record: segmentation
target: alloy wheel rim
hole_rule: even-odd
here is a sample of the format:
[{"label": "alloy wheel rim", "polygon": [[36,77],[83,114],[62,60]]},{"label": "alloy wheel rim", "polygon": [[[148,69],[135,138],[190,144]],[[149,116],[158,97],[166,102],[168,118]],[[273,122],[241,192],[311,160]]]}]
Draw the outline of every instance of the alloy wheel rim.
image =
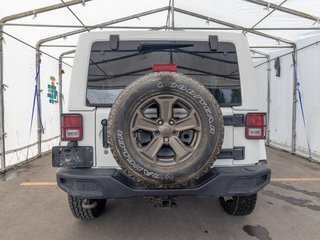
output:
[{"label": "alloy wheel rim", "polygon": [[171,94],[160,94],[151,97],[146,101],[142,102],[135,110],[130,125],[130,139],[135,148],[140,158],[146,160],[153,165],[168,166],[175,166],[187,161],[199,148],[202,132],[202,126],[199,114],[195,107],[188,101],[185,98]]}]

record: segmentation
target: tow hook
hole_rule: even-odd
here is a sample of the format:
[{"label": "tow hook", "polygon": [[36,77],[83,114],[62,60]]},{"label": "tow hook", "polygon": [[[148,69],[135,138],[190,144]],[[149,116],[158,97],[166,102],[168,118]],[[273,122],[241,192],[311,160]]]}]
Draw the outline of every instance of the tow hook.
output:
[{"label": "tow hook", "polygon": [[84,199],[82,202],[82,207],[85,209],[92,209],[96,207],[98,203],[97,202],[97,201],[90,202],[90,200],[88,199]]},{"label": "tow hook", "polygon": [[177,205],[175,199],[176,198],[166,197],[162,198],[158,197],[154,198],[153,197],[152,201],[154,205],[155,208],[159,208],[168,209],[175,207],[177,207]]}]

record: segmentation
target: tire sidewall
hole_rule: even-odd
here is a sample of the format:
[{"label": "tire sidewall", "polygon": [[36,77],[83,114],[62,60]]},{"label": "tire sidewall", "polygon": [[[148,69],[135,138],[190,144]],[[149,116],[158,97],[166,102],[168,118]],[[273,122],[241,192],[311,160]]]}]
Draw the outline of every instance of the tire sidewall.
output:
[{"label": "tire sidewall", "polygon": [[[184,75],[175,73],[163,73],[150,74],[138,79],[127,87],[118,97],[113,106],[109,119],[109,125],[111,136],[108,134],[110,144],[113,146],[113,153],[120,166],[126,170],[137,179],[142,179],[147,182],[157,184],[174,184],[187,182],[193,179],[198,179],[215,159],[221,148],[223,133],[223,128],[221,125],[221,111],[216,101],[213,96],[204,86],[192,79]],[[168,167],[161,166],[142,161],[138,152],[131,141],[130,132],[130,122],[133,115],[138,107],[149,98],[160,94],[170,94],[182,97],[192,105],[199,115],[202,126],[202,134],[199,146],[191,158],[180,164],[174,166]]]}]

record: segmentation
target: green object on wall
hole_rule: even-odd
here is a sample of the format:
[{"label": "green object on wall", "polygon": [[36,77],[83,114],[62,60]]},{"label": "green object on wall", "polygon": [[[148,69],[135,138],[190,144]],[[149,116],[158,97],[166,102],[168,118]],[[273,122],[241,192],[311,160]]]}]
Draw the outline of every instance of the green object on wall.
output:
[{"label": "green object on wall", "polygon": [[49,103],[54,104],[54,103],[58,103],[58,93],[56,89],[56,85],[55,87],[54,82],[51,83],[53,84],[48,84],[48,92],[47,96],[49,99]]}]

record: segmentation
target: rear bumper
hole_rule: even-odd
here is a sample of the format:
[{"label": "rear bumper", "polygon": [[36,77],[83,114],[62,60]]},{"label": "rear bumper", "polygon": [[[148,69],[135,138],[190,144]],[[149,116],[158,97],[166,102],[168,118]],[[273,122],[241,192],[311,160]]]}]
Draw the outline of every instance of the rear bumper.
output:
[{"label": "rear bumper", "polygon": [[82,169],[68,169],[62,168],[57,173],[57,182],[59,187],[70,195],[81,198],[101,199],[106,198],[127,198],[149,196],[227,196],[248,195],[256,193],[264,187],[270,182],[271,171],[267,166],[266,161],[260,161],[258,165],[235,167],[218,167],[214,168],[208,173],[191,186],[182,188],[168,189],[162,189],[148,188],[140,186],[125,175],[121,170],[113,169],[96,169],[92,168]]}]

